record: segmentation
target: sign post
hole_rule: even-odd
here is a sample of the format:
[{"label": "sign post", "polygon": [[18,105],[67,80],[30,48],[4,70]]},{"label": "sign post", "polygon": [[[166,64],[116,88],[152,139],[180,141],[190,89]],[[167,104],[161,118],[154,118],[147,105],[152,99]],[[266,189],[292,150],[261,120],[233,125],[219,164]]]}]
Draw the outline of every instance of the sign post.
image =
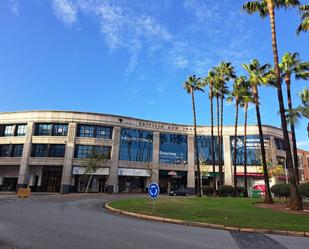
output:
[{"label": "sign post", "polygon": [[151,183],[148,188],[148,193],[149,197],[153,200],[152,211],[153,214],[155,210],[155,200],[159,195],[160,189],[157,183]]}]

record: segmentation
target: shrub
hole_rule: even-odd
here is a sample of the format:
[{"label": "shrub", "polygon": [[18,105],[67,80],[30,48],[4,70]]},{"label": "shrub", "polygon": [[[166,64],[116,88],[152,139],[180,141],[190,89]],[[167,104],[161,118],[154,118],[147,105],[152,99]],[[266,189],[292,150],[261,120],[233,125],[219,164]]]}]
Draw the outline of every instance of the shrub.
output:
[{"label": "shrub", "polygon": [[204,186],[202,187],[203,195],[210,196],[212,196],[214,192],[214,191],[213,187],[209,186]]},{"label": "shrub", "polygon": [[301,184],[298,189],[299,193],[302,197],[306,197],[309,198],[309,183],[303,183],[305,184]]},{"label": "shrub", "polygon": [[283,197],[287,198],[290,197],[290,184],[284,183],[280,183],[282,184],[276,184],[271,187],[271,192],[275,195],[273,196],[281,198]]},{"label": "shrub", "polygon": [[247,194],[246,188],[242,186],[238,186],[237,189],[238,195],[240,196],[243,195],[241,196],[246,196],[246,192]]},{"label": "shrub", "polygon": [[222,185],[218,187],[218,193],[220,197],[225,197],[234,196],[235,192],[235,190],[233,186],[227,185]]}]

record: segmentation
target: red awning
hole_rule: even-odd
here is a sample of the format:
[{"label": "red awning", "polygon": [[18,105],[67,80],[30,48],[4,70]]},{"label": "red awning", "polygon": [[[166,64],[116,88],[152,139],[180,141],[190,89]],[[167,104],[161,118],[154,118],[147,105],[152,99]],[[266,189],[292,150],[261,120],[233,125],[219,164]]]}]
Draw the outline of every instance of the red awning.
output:
[{"label": "red awning", "polygon": [[[247,176],[250,176],[253,177],[251,176],[256,177],[263,177],[263,173],[247,173]],[[244,172],[238,172],[237,175],[238,176],[244,177]]]}]

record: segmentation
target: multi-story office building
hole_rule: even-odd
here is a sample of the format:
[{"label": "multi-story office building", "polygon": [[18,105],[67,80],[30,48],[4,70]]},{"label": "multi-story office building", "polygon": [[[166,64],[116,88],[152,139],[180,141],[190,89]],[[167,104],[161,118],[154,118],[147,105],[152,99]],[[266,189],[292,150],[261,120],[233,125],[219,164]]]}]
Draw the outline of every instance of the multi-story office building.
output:
[{"label": "multi-story office building", "polygon": [[[81,192],[85,190],[89,175],[85,174],[85,160],[91,151],[95,150],[105,155],[106,160],[102,163],[102,167],[96,171],[92,180],[90,190],[97,192],[106,190],[110,192],[137,191],[144,191],[150,182],[159,182],[162,193],[181,186],[195,188],[196,174],[193,129],[192,125],[184,125],[144,120],[133,118],[103,114],[62,111],[24,111],[0,113],[0,190],[5,191],[13,191],[19,187],[29,186],[34,191],[70,193],[68,192]],[[263,184],[263,175],[260,159],[258,129],[256,125],[249,125],[247,131],[247,157],[249,185]],[[216,174],[212,173],[211,139],[209,126],[199,126],[197,130],[198,134],[198,145],[204,185],[209,185],[213,183],[214,175],[218,181],[219,172],[216,165]],[[263,125],[264,140],[269,161],[276,163],[286,157],[283,149],[282,132],[279,128]],[[232,163],[234,142],[234,126],[223,126],[223,168],[225,184],[233,184],[233,167]],[[237,141],[237,174],[239,184],[243,184],[244,169],[243,165],[244,157],[243,126],[239,126]],[[215,136],[215,163],[218,164],[218,142]]]}]

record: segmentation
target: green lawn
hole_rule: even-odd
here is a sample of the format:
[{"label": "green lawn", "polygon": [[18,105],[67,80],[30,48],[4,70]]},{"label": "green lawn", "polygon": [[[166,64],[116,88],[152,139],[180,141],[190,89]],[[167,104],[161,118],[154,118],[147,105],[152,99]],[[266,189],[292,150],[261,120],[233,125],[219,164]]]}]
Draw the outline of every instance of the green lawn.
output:
[{"label": "green lawn", "polygon": [[122,210],[146,214],[189,221],[203,222],[231,226],[256,228],[277,229],[284,230],[305,231],[309,232],[309,215],[294,214],[257,207],[252,204],[260,200],[261,199],[241,198],[220,198],[208,197],[198,198],[193,197],[175,198],[163,197],[155,200],[155,213],[152,214],[152,201],[148,198],[125,199],[113,201],[110,206]]}]

